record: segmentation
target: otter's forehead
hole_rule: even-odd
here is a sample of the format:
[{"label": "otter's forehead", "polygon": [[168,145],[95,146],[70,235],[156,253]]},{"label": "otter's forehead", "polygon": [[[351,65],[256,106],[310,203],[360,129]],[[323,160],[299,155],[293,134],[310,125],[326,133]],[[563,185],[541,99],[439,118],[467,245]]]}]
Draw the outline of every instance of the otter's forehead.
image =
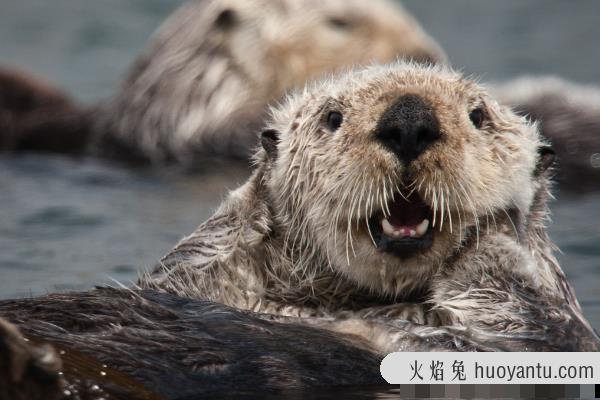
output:
[{"label": "otter's forehead", "polygon": [[288,123],[303,114],[308,117],[330,101],[340,102],[345,107],[364,117],[370,115],[376,118],[399,97],[406,94],[416,94],[434,107],[451,111],[455,107],[473,105],[489,97],[484,88],[447,67],[439,65],[428,66],[407,62],[399,62],[387,65],[376,65],[363,69],[357,69],[308,85],[303,91],[290,95],[281,106],[273,110],[273,124],[284,132]]},{"label": "otter's forehead", "polygon": [[393,100],[396,95],[404,94],[409,91],[417,92],[425,97],[441,99],[447,99],[452,101],[463,100],[468,101],[480,97],[485,91],[473,82],[465,79],[459,74],[447,68],[438,66],[423,66],[411,63],[398,63],[389,65],[371,67],[361,71],[353,71],[342,77],[337,82],[333,80],[326,83],[316,91],[323,95],[327,94],[340,99],[357,99],[361,102],[367,100],[381,101],[388,99]]}]

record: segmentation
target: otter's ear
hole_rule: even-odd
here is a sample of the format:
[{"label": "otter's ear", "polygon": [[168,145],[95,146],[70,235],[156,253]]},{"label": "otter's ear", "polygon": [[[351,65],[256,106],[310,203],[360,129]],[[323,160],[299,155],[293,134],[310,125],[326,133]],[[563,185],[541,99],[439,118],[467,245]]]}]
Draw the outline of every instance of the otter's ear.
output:
[{"label": "otter's ear", "polygon": [[269,158],[273,160],[277,158],[277,146],[280,140],[280,132],[274,129],[267,129],[261,133],[261,142],[262,146],[265,150]]},{"label": "otter's ear", "polygon": [[539,158],[536,167],[535,173],[538,175],[544,172],[554,164],[556,158],[554,150],[549,146],[541,146],[538,148],[538,152]]},{"label": "otter's ear", "polygon": [[237,21],[237,16],[235,11],[231,9],[227,8],[221,11],[217,16],[213,24],[218,28],[222,30],[228,30],[232,28],[236,25]]}]

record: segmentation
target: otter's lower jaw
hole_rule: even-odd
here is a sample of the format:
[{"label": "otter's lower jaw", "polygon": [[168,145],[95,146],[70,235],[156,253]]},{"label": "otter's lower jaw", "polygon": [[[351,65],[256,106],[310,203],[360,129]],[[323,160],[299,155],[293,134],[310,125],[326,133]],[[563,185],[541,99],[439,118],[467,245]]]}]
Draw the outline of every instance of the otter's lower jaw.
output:
[{"label": "otter's lower jaw", "polygon": [[401,258],[408,258],[425,251],[431,247],[433,242],[432,211],[414,191],[407,197],[397,194],[395,199],[389,202],[386,208],[389,214],[380,211],[368,220],[368,228],[375,245],[379,251],[393,254]]}]

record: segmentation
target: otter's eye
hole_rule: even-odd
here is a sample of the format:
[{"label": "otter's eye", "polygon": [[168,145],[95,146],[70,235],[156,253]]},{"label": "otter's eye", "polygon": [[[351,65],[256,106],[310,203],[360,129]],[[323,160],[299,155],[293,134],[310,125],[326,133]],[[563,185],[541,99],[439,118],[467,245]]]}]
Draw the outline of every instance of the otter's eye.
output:
[{"label": "otter's eye", "polygon": [[333,111],[331,112],[330,112],[327,119],[327,123],[332,132],[336,131],[341,125],[343,121],[343,117],[341,113],[339,112]]},{"label": "otter's eye", "polygon": [[346,30],[351,28],[352,24],[349,20],[337,17],[332,17],[327,20],[327,21],[329,25],[337,29]]},{"label": "otter's eye", "polygon": [[237,17],[235,11],[229,9],[225,9],[220,12],[215,21],[214,24],[221,29],[225,29],[224,30],[232,28],[236,23]]},{"label": "otter's eye", "polygon": [[485,118],[485,114],[483,109],[481,108],[476,108],[470,112],[469,117],[474,126],[479,130],[482,126]]}]

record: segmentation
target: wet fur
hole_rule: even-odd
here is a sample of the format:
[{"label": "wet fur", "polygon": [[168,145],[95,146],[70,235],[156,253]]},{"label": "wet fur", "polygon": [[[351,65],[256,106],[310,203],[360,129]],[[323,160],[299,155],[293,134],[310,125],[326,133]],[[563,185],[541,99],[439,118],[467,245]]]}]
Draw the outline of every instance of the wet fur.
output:
[{"label": "wet fur", "polygon": [[[413,64],[396,64],[389,66],[375,66],[316,84],[289,98],[285,104],[275,109],[267,130],[281,133],[277,144],[257,153],[255,172],[248,182],[230,195],[214,216],[176,246],[153,272],[140,280],[140,286],[174,293],[183,297],[204,298],[253,311],[297,316],[390,317],[417,302],[422,306],[420,321],[433,326],[461,327],[473,332],[482,332],[483,343],[500,347],[511,337],[525,349],[596,349],[598,339],[585,318],[555,258],[553,246],[545,231],[550,172],[538,153],[546,145],[534,125],[494,101],[481,87],[444,67],[424,67]],[[364,221],[378,209],[385,209],[386,200],[396,195],[406,173],[413,177],[408,190],[415,190],[433,208],[436,232],[431,250],[405,260],[378,251],[371,242]],[[443,139],[409,166],[404,165],[370,136],[379,118],[390,102],[404,93],[418,94],[434,106],[442,127]],[[331,133],[322,121],[329,110],[343,110],[346,118],[339,132]],[[488,119],[479,131],[467,119],[470,109],[484,107]],[[381,351],[391,351],[396,342],[387,341]],[[565,343],[563,334],[572,337]]]},{"label": "wet fur", "polygon": [[[269,394],[325,386],[384,384],[379,372],[380,356],[365,339],[352,335],[342,335],[306,325],[305,320],[248,313],[204,300],[187,299],[164,293],[103,288],[87,292],[46,295],[38,298],[0,301],[0,315],[18,326],[26,337],[36,341],[50,343],[57,351],[48,346],[41,348],[24,341],[14,327],[0,320],[0,354],[8,358],[8,365],[1,363],[5,358],[0,357],[0,381],[15,376],[26,385],[22,387],[11,381],[0,387],[0,399],[48,399],[66,389],[87,399],[98,399],[102,397],[130,399],[174,399],[249,394],[261,397]],[[452,333],[438,334],[440,341],[424,339],[430,328],[420,327],[413,331],[405,330],[407,343],[414,349],[453,348],[462,341]],[[22,376],[27,364],[46,358],[44,374],[31,369],[30,375]],[[6,389],[24,396],[15,398],[7,394]],[[29,353],[38,354],[32,362]],[[466,338],[465,346],[474,347]]]}]

